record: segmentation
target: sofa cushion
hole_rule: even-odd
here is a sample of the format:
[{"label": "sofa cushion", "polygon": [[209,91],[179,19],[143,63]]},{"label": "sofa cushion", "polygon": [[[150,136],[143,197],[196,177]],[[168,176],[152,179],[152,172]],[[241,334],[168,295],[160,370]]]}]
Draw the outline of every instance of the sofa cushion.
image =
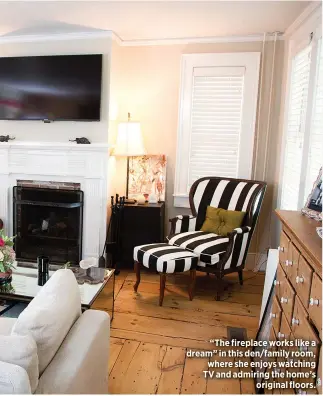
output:
[{"label": "sofa cushion", "polygon": [[218,263],[221,259],[228,247],[229,239],[228,237],[223,237],[213,233],[200,231],[192,231],[190,232],[185,232],[177,234],[168,239],[168,243],[171,245],[177,246],[188,250],[196,254],[202,262],[213,265]]},{"label": "sofa cushion", "polygon": [[0,361],[16,365],[21,367],[27,372],[29,379],[31,390],[34,393],[38,384],[39,372],[38,365],[37,346],[35,340],[29,335],[8,335],[6,336],[0,335]]},{"label": "sofa cushion", "polygon": [[12,318],[2,317],[0,315],[0,335],[10,335],[13,327],[17,320],[16,318]]},{"label": "sofa cushion", "polygon": [[22,335],[30,333],[36,341],[39,361],[39,371],[41,375],[56,353],[68,332],[81,313],[81,299],[78,284],[72,271],[68,269],[61,269],[56,271],[24,311],[19,316],[13,328],[12,333]]},{"label": "sofa cushion", "polygon": [[37,394],[108,394],[109,361],[110,317],[106,312],[91,309],[84,312],[71,328],[61,347],[39,380],[39,384],[37,390]]},{"label": "sofa cushion", "polygon": [[22,367],[12,364],[5,362],[0,361],[0,394],[30,394],[31,392],[30,384],[28,376],[26,371]]}]

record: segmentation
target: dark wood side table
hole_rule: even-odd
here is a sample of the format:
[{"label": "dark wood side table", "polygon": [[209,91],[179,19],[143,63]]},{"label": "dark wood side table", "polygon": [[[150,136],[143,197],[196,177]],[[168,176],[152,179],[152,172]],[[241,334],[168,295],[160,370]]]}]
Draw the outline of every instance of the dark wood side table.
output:
[{"label": "dark wood side table", "polygon": [[153,243],[160,243],[164,242],[165,205],[162,201],[161,203],[153,204],[147,203],[143,205],[133,204],[126,204],[124,207],[120,228],[121,250],[121,254],[117,264],[117,268],[133,268],[133,250],[135,246]]}]

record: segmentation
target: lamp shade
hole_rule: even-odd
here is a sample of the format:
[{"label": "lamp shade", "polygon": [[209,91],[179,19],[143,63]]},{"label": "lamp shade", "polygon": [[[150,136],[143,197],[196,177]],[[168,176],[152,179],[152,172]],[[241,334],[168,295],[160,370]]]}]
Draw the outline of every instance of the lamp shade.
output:
[{"label": "lamp shade", "polygon": [[140,124],[139,122],[133,122],[129,121],[118,124],[118,128],[117,141],[114,150],[113,155],[118,156],[129,156],[144,155],[146,152],[143,143]]}]

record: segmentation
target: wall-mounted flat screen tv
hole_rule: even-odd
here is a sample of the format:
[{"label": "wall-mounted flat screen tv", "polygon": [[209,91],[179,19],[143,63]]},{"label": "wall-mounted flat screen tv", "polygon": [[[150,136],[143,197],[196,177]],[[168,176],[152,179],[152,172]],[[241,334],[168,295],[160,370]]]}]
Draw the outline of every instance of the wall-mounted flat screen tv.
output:
[{"label": "wall-mounted flat screen tv", "polygon": [[88,121],[100,121],[102,61],[102,54],[89,55],[35,56],[27,57],[0,57],[0,120],[40,120],[61,121],[65,120]]}]

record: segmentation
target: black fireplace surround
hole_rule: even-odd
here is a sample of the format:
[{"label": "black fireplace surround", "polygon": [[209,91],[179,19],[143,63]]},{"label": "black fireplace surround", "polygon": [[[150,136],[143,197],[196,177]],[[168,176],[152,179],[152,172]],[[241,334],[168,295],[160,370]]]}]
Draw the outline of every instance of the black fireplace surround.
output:
[{"label": "black fireplace surround", "polygon": [[76,191],[72,190],[39,188],[19,186],[13,187],[13,218],[15,241],[14,247],[17,261],[36,262],[37,256],[44,255],[49,257],[51,264],[63,264],[70,261],[72,265],[78,265],[82,255],[83,204],[84,200],[84,196],[83,191]]}]

